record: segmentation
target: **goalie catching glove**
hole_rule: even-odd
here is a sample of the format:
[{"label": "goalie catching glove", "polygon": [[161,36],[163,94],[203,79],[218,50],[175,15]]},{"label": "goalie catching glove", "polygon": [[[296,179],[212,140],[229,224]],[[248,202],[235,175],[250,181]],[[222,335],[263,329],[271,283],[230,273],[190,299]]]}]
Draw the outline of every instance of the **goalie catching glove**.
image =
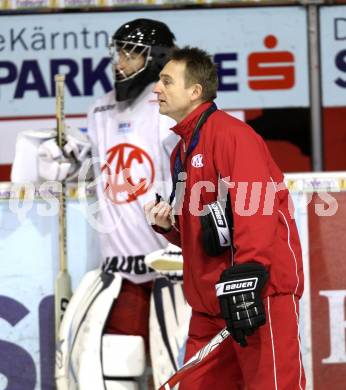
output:
[{"label": "goalie catching glove", "polygon": [[246,336],[253,334],[255,330],[266,322],[264,305],[261,296],[261,291],[265,284],[268,277],[268,273],[263,265],[255,262],[244,263],[246,264],[235,265],[223,271],[220,279],[216,287],[216,292],[219,299],[221,311],[221,316],[225,319],[228,329],[234,340],[244,347],[247,346]]},{"label": "goalie catching glove", "polygon": [[38,172],[40,177],[46,180],[57,180],[59,181],[67,179],[71,181],[77,177],[78,171],[82,162],[88,157],[91,147],[88,137],[77,128],[67,127],[66,143],[62,151],[58,145],[55,137],[45,141],[38,147]]}]

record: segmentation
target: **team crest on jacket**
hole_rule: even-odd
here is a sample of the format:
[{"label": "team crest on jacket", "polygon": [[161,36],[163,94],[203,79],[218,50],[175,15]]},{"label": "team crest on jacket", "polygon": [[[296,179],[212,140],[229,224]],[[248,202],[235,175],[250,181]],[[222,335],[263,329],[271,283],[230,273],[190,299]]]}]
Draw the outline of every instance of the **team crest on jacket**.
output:
[{"label": "team crest on jacket", "polygon": [[196,154],[198,155],[193,156],[191,162],[192,166],[196,167],[197,168],[203,167],[203,155],[201,154]]},{"label": "team crest on jacket", "polygon": [[116,204],[130,203],[135,200],[140,196],[146,193],[151,187],[154,181],[155,176],[154,165],[152,159],[146,151],[134,145],[126,143],[122,143],[110,148],[107,152],[107,160],[101,169],[103,176],[104,184],[104,190],[109,199]]}]

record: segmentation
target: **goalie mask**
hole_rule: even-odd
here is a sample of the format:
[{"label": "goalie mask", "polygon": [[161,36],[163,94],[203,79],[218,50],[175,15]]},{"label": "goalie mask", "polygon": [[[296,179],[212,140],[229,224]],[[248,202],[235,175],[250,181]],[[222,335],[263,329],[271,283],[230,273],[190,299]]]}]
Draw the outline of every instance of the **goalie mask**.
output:
[{"label": "goalie mask", "polygon": [[158,21],[147,19],[136,19],[123,25],[114,33],[109,47],[115,84],[116,100],[119,101],[134,99],[142,92],[147,85],[157,80],[159,73],[167,61],[170,53],[174,46],[175,36],[164,23]]}]

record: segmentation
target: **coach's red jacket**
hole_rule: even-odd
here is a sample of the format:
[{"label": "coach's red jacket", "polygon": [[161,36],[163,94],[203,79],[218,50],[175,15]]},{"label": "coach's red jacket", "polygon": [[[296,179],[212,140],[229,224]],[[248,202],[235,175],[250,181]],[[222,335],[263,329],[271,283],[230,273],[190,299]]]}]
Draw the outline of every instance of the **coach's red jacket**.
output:
[{"label": "coach's red jacket", "polygon": [[[215,291],[215,285],[219,279],[221,272],[232,264],[232,255],[229,250],[216,257],[210,257],[203,250],[201,239],[201,226],[198,210],[202,210],[204,205],[216,200],[219,176],[227,184],[233,213],[233,227],[234,262],[239,264],[251,261],[262,263],[269,271],[270,278],[263,292],[264,296],[278,294],[293,294],[301,297],[303,290],[303,273],[301,249],[297,230],[293,215],[293,206],[287,189],[283,183],[283,175],[273,160],[262,138],[247,125],[222,111],[218,110],[212,114],[201,128],[199,142],[185,162],[185,170],[187,174],[185,193],[181,212],[176,218],[176,227],[164,234],[168,240],[182,248],[184,263],[184,288],[187,299],[193,310],[212,315],[218,315],[220,311]],[[173,167],[178,148],[180,148],[182,161],[196,123],[202,112],[208,108],[211,103],[204,103],[198,107],[181,122],[171,129],[182,138],[171,155],[171,166]],[[155,226],[156,231],[162,231]]]}]

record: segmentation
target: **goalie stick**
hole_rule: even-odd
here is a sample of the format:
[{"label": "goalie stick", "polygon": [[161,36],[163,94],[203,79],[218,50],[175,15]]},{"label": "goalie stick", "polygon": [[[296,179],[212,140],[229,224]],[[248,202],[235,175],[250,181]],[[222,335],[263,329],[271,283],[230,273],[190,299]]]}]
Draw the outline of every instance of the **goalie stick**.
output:
[{"label": "goalie stick", "polygon": [[[71,287],[71,280],[67,269],[66,242],[66,214],[65,183],[64,180],[61,184],[61,191],[59,191],[59,272],[56,279],[55,286],[55,331],[56,339],[58,339],[60,324],[67,305],[72,294]],[[64,104],[64,86],[65,76],[61,74],[55,74],[56,107],[57,133],[57,143],[61,149],[65,143]]]},{"label": "goalie stick", "polygon": [[231,335],[227,329],[228,328],[224,328],[206,345],[201,349],[190,359],[166,382],[158,390],[170,390],[183,379],[187,376],[192,372],[202,366],[206,361],[206,357],[226,339]]}]

